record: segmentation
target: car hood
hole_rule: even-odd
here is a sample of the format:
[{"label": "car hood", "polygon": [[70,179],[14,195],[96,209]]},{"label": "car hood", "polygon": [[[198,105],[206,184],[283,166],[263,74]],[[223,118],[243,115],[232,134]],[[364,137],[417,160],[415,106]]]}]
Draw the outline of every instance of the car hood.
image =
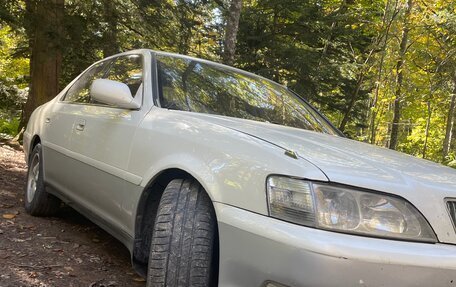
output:
[{"label": "car hood", "polygon": [[250,135],[285,149],[295,151],[300,158],[309,161],[320,169],[327,177],[329,181],[360,187],[404,195],[419,190],[428,191],[437,189],[443,191],[448,195],[456,196],[456,170],[425,160],[391,150],[337,136],[272,124],[217,116],[205,115],[206,119],[219,125]]}]

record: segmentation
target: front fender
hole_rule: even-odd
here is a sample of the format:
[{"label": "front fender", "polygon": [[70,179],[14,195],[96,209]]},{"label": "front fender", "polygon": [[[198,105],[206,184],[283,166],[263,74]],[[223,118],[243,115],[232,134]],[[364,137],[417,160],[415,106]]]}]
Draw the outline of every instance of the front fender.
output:
[{"label": "front fender", "polygon": [[22,144],[24,151],[25,160],[28,165],[29,155],[31,151],[31,145],[36,136],[40,136],[42,134],[43,126],[42,116],[44,108],[45,108],[46,104],[38,107],[33,111],[30,117],[23,135],[23,144]]},{"label": "front fender", "polygon": [[296,159],[286,156],[283,149],[257,138],[193,117],[191,113],[154,108],[145,118],[134,137],[130,158],[129,171],[142,177],[141,185],[143,189],[150,181],[164,170],[171,168],[177,168],[185,171],[198,180],[208,193],[212,201],[232,205],[261,214],[267,214],[266,193],[265,187],[267,176],[271,174],[281,174],[322,181],[327,181],[326,176],[315,166],[303,159]]}]

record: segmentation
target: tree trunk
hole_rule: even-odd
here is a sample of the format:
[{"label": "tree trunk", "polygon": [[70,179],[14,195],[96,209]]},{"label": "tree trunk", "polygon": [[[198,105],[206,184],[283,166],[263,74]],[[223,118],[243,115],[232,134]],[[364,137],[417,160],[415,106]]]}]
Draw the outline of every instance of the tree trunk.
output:
[{"label": "tree trunk", "polygon": [[443,145],[443,157],[445,158],[448,154],[451,148],[451,140],[454,136],[455,132],[454,129],[456,114],[455,116],[456,108],[456,73],[453,78],[453,88],[450,102],[450,106],[448,112],[446,124],[446,131],[444,140]]},{"label": "tree trunk", "polygon": [[[319,68],[322,64],[328,50],[330,43],[332,40],[334,31],[338,25],[337,21],[333,21],[330,27],[328,32],[327,37],[324,42],[324,44],[320,57],[318,64]],[[342,15],[346,13],[348,9],[348,5],[353,4],[351,0],[345,0],[340,3],[340,5],[336,10],[338,15]]]},{"label": "tree trunk", "polygon": [[401,116],[401,103],[402,95],[403,73],[403,66],[404,64],[408,41],[409,23],[408,23],[410,16],[413,4],[413,0],[408,0],[404,18],[402,34],[400,45],[399,53],[399,57],[396,66],[396,82],[395,97],[393,111],[393,118],[390,137],[389,148],[394,150],[397,148],[399,129],[399,124]]},{"label": "tree trunk", "polygon": [[348,123],[350,116],[351,112],[353,109],[358,98],[359,92],[361,88],[361,86],[363,82],[364,76],[363,72],[362,71],[358,79],[355,91],[351,97],[350,101],[345,112],[339,128],[343,133],[344,131],[347,123]]},{"label": "tree trunk", "polygon": [[[452,149],[452,151],[456,150],[456,116],[454,113],[453,115],[453,125],[452,129],[453,131],[451,135],[450,144],[450,152]],[[455,107],[455,111],[456,113],[456,109]]]},{"label": "tree trunk", "polygon": [[193,26],[193,22],[191,20],[192,17],[189,10],[188,4],[184,1],[178,1],[178,3],[175,9],[176,9],[174,13],[177,19],[176,20],[179,24],[179,31],[175,31],[178,35],[177,40],[178,38],[178,43],[173,45],[177,46],[177,50],[179,54],[188,54],[191,47],[191,41],[193,34],[192,30]]},{"label": "tree trunk", "polygon": [[224,45],[223,62],[228,65],[233,65],[235,57],[235,52],[237,35],[239,26],[239,22],[242,6],[242,0],[231,0],[227,20],[225,31]]},{"label": "tree trunk", "polygon": [[104,16],[104,21],[108,24],[106,29],[103,34],[104,44],[103,48],[103,52],[104,58],[115,54],[120,51],[119,45],[117,37],[117,30],[118,14],[115,6],[112,0],[103,0]]},{"label": "tree trunk", "polygon": [[62,45],[61,45],[64,8],[64,0],[48,0],[44,1],[34,0],[28,0],[26,3],[28,12],[31,13],[29,20],[28,31],[31,54],[30,63],[30,75],[29,94],[22,113],[20,129],[26,125],[32,112],[39,106],[54,98],[59,93],[59,80],[61,72],[62,51]]},{"label": "tree trunk", "polygon": [[398,10],[397,9],[398,0],[395,1],[395,5],[391,17],[387,20],[388,12],[390,4],[389,0],[385,4],[385,10],[382,21],[382,26],[384,31],[384,35],[380,37],[380,42],[382,42],[381,49],[381,55],[379,63],[376,77],[377,79],[375,85],[374,96],[370,108],[370,121],[369,125],[370,133],[370,143],[375,145],[376,137],[376,122],[377,112],[376,108],[379,96],[380,84],[382,79],[387,47],[391,27],[394,20],[397,15]]},{"label": "tree trunk", "polygon": [[431,122],[431,118],[432,114],[431,104],[430,99],[427,103],[427,116],[425,133],[425,137],[423,149],[422,156],[424,158],[426,158],[427,147],[428,143],[430,126]]}]

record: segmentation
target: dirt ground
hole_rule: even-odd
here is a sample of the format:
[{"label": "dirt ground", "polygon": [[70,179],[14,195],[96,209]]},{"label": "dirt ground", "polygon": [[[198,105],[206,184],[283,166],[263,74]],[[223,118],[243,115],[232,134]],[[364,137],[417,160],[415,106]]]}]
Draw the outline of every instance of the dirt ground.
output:
[{"label": "dirt ground", "polygon": [[145,286],[144,280],[136,275],[131,267],[129,252],[121,243],[72,209],[64,207],[57,217],[47,218],[41,218],[33,217],[25,213],[23,206],[23,188],[25,179],[26,167],[23,153],[18,147],[14,148],[0,143],[0,287],[37,286],[41,287],[80,286],[92,287],[125,286]]}]

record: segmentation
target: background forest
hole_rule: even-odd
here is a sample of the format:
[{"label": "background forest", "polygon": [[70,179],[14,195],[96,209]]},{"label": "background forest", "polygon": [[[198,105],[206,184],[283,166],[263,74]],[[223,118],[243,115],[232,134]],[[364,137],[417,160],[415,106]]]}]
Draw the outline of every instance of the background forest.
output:
[{"label": "background forest", "polygon": [[0,0],[0,133],[4,137],[17,135],[35,107],[51,99],[77,75],[95,61],[118,52],[138,48],[149,48],[186,54],[232,65],[272,79],[289,87],[313,103],[349,137],[411,154],[456,167],[456,1],[452,0],[162,0]]}]

